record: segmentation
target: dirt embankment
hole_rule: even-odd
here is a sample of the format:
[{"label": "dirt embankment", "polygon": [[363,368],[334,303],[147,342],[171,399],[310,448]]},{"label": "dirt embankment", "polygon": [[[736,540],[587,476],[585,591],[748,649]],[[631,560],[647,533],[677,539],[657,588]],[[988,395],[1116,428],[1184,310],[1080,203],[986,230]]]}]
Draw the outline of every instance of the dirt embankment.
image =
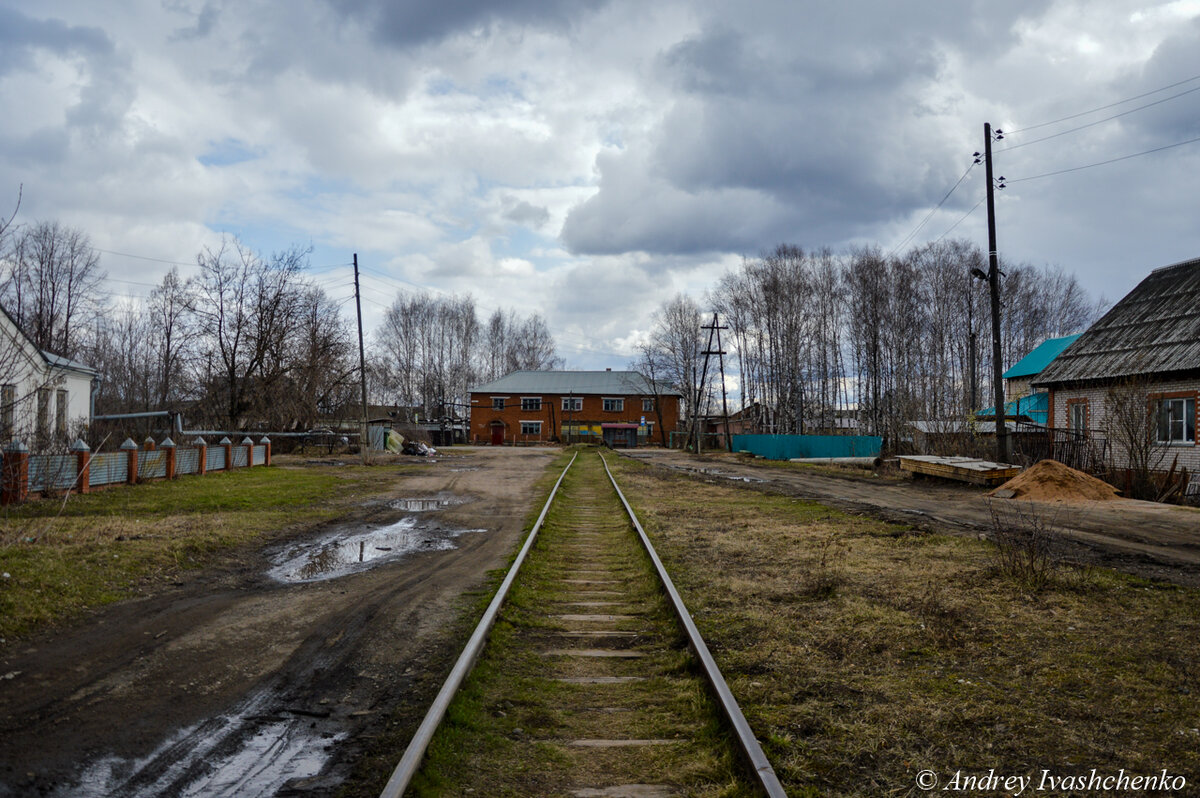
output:
[{"label": "dirt embankment", "polygon": [[[551,450],[455,450],[413,475],[398,476],[391,498],[454,497],[434,513],[380,500],[333,525],[307,531],[286,545],[324,550],[329,540],[362,529],[409,523],[417,536],[415,552],[350,569],[336,578],[283,582],[267,573],[279,564],[283,543],[235,553],[220,566],[186,576],[163,593],[109,607],[71,628],[0,650],[0,747],[0,796],[197,794],[220,795],[328,794],[334,790],[399,703],[410,702],[422,711],[457,652],[445,630],[458,611],[460,596],[482,585],[488,570],[502,566],[519,539],[536,481],[557,452]],[[358,543],[361,558],[368,544]]]},{"label": "dirt embankment", "polygon": [[[940,480],[898,481],[856,476],[849,471],[845,476],[830,476],[800,467],[749,461],[725,453],[699,457],[672,450],[644,449],[628,453],[641,460],[715,481],[733,481],[820,502],[854,513],[862,513],[932,531],[976,535],[987,534],[993,524],[987,503],[991,500],[982,488]],[[1068,542],[1068,556],[1075,561],[1111,567],[1131,573],[1200,588],[1200,509],[1132,500],[1061,503],[1032,501],[1031,506],[1044,508]]]}]

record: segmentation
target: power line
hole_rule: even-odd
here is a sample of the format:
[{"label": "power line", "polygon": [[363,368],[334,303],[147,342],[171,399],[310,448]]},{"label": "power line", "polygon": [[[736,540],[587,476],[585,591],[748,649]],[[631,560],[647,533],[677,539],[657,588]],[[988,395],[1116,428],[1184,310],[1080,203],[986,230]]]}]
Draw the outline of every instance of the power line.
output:
[{"label": "power line", "polygon": [[1200,74],[1153,90],[1108,104],[1046,122],[1040,123],[1016,130],[1008,131],[1008,136],[1044,127],[1084,116],[1142,98],[1200,79]]},{"label": "power line", "polygon": [[95,251],[106,254],[154,262],[170,265],[187,266],[195,266],[195,263],[188,263],[157,258],[114,251],[107,250],[93,247]]},{"label": "power line", "polygon": [[1007,179],[1007,183],[1025,182],[1087,169],[1117,162],[1173,148],[1200,141],[1200,136],[1191,139],[1143,151],[1098,162],[1021,178]]},{"label": "power line", "polygon": [[937,210],[939,210],[973,169],[977,162],[973,161],[941,200],[908,235],[895,246],[888,254],[889,258],[916,236],[916,235],[928,222]]},{"label": "power line", "polygon": [[933,243],[938,243],[948,235],[960,224],[976,211],[984,201],[982,197],[974,206],[961,217],[937,239]]},{"label": "power line", "polygon": [[1002,152],[1006,152],[1059,137],[1134,113],[1169,101],[1185,95],[1200,91],[1200,86],[1185,91],[1120,113],[1040,138],[1006,147]]}]

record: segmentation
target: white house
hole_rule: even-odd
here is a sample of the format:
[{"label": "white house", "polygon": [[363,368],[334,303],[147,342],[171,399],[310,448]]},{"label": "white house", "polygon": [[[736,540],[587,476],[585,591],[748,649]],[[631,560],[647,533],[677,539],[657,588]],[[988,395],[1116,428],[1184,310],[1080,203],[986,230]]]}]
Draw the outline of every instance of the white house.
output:
[{"label": "white house", "polygon": [[0,443],[6,445],[14,439],[21,441],[32,449],[44,449],[64,446],[84,434],[92,422],[92,389],[98,373],[89,367],[38,348],[20,328],[4,309],[0,306]]}]

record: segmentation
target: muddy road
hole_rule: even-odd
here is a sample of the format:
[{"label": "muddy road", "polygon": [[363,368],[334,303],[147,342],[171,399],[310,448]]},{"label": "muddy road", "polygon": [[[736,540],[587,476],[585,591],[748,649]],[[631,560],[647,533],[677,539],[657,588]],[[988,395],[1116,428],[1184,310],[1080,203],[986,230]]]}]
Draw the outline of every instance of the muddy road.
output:
[{"label": "muddy road", "polygon": [[[627,454],[640,460],[710,480],[731,481],[821,502],[833,507],[931,531],[975,535],[986,534],[993,524],[984,488],[932,479],[891,481],[855,476],[851,470],[844,476],[829,476],[813,471],[759,465],[736,456],[718,453],[700,458],[674,450],[642,449]],[[1061,532],[1064,557],[1082,563],[1099,565],[1192,587],[1200,587],[1200,509],[1129,500],[1075,503],[1014,502],[1035,510]]]},{"label": "muddy road", "polygon": [[414,694],[438,689],[433,671],[449,667],[455,654],[447,634],[464,594],[483,585],[488,570],[502,567],[518,542],[538,478],[557,452],[545,449],[454,449],[445,457],[397,477],[394,493],[335,523],[225,558],[220,565],[186,575],[154,596],[110,606],[67,629],[4,647],[0,668],[0,796],[226,796],[323,795],[334,792],[400,701],[414,701]]}]

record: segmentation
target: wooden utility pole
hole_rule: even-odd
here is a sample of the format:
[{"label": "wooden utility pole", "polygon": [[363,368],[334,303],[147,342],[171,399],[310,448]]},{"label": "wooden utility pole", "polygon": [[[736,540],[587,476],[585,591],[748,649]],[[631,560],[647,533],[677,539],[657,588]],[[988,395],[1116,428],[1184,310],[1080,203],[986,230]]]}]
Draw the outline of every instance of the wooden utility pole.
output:
[{"label": "wooden utility pole", "polygon": [[369,463],[369,455],[370,443],[368,427],[369,416],[368,411],[366,374],[365,367],[365,356],[359,282],[359,275],[357,253],[353,254],[355,299],[357,316],[358,339],[360,358],[361,396],[362,404],[362,421],[360,425],[360,450],[364,464]]},{"label": "wooden utility pole", "polygon": [[1009,459],[1009,443],[1005,418],[1005,400],[1002,375],[1003,371],[1001,336],[1000,274],[997,252],[992,155],[992,132],[990,123],[984,123],[986,188],[989,270],[987,276],[990,292],[992,320],[993,354],[993,381],[995,408],[997,462],[1006,463]]}]

